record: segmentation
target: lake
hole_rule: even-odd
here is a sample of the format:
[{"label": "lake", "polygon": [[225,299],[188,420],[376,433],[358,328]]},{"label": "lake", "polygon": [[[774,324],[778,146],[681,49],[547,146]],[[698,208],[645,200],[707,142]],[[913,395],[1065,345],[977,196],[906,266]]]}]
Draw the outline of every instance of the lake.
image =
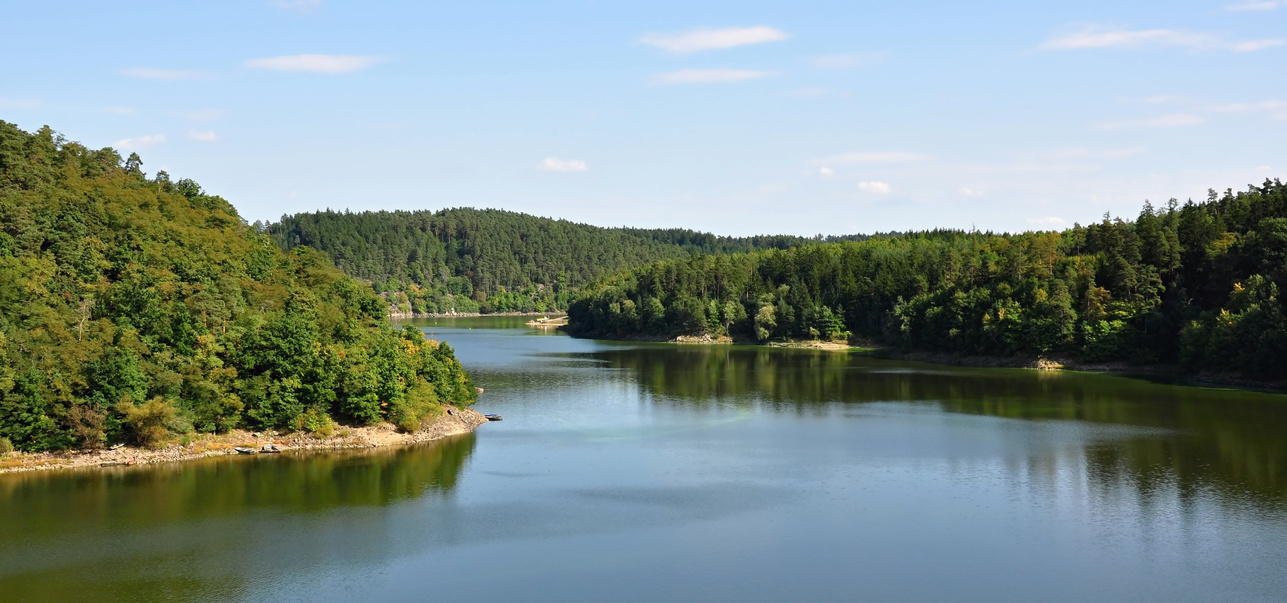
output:
[{"label": "lake", "polygon": [[735,346],[684,346],[590,341],[534,332],[514,318],[414,321],[434,337],[449,342],[484,391],[475,408],[505,417],[466,436],[417,447],[372,453],[223,457],[193,463],[77,472],[0,475],[0,601],[1007,601],[1287,601],[1287,395],[1186,387],[1106,375],[950,367],[877,359],[855,353]]}]

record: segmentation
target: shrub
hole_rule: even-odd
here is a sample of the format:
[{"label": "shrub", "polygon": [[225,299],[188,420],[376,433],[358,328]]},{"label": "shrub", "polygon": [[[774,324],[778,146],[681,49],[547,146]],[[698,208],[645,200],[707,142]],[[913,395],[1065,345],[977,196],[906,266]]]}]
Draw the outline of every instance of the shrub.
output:
[{"label": "shrub", "polygon": [[159,448],[165,443],[171,433],[168,425],[174,424],[178,416],[177,410],[174,403],[158,395],[139,406],[125,401],[120,406],[120,410],[126,417],[127,428],[136,443],[149,448]]},{"label": "shrub", "polygon": [[83,450],[96,450],[102,447],[106,438],[104,427],[106,414],[85,404],[78,404],[71,407],[68,412],[67,420],[71,428],[71,432],[78,446]]},{"label": "shrub", "polygon": [[405,433],[414,433],[420,428],[421,420],[410,414],[405,414],[397,423],[398,428]]},{"label": "shrub", "polygon": [[14,448],[10,440],[6,437],[0,437],[0,456],[6,455],[14,450]]},{"label": "shrub", "polygon": [[335,432],[335,423],[326,413],[314,408],[310,408],[298,417],[296,428],[299,430],[306,431],[317,437],[324,438],[328,438],[333,436]]}]

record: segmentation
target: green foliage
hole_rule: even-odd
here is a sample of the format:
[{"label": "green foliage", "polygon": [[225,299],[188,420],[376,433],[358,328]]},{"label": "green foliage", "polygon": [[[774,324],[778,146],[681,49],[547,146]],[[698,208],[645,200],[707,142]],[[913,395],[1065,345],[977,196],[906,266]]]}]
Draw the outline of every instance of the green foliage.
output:
[{"label": "green foliage", "polygon": [[402,313],[540,312],[566,309],[577,289],[604,275],[654,261],[687,257],[693,254],[744,252],[772,248],[783,249],[821,240],[790,236],[724,237],[682,229],[652,230],[599,227],[505,211],[458,208],[437,211],[340,213],[329,211],[283,217],[280,223],[267,225],[267,232],[285,250],[305,245],[326,252],[345,273],[374,282],[392,311]]},{"label": "green foliage", "polygon": [[324,254],[302,246],[285,253],[268,237],[245,223],[230,204],[185,178],[174,182],[164,172],[147,179],[137,154],[125,161],[112,149],[90,150],[45,128],[32,134],[0,121],[0,434],[18,448],[31,451],[97,447],[129,438],[152,445],[185,431],[222,432],[238,427],[291,429],[310,411],[361,425],[387,419],[387,409],[404,402],[413,387],[429,388],[443,403],[470,404],[476,395],[449,347],[425,342],[422,334],[396,331],[388,324],[385,302],[372,289],[339,272]]},{"label": "green foliage", "polygon": [[1190,371],[1213,370],[1266,378],[1287,378],[1287,305],[1281,293],[1287,289],[1287,187],[1275,179],[1241,192],[1211,193],[1205,203],[1170,203],[1160,212],[1147,203],[1135,222],[1111,219],[1061,232],[1032,232],[1009,235],[940,231],[874,237],[868,240],[818,244],[732,255],[700,256],[658,262],[607,278],[581,292],[569,309],[571,333],[602,337],[665,336],[707,333],[745,340],[862,338],[911,349],[982,355],[1065,354],[1088,360],[1179,363]]},{"label": "green foliage", "polygon": [[167,441],[171,433],[170,427],[178,417],[178,410],[173,401],[157,396],[140,405],[125,400],[118,405],[118,409],[125,417],[128,432],[135,443],[151,448],[161,448]]},{"label": "green foliage", "polygon": [[6,455],[14,451],[14,447],[12,443],[8,438],[4,437],[0,437],[0,456]]},{"label": "green foliage", "polygon": [[328,438],[334,435],[335,431],[335,423],[326,413],[316,408],[310,408],[303,413],[299,418],[296,427],[297,430],[305,431],[317,437]]}]

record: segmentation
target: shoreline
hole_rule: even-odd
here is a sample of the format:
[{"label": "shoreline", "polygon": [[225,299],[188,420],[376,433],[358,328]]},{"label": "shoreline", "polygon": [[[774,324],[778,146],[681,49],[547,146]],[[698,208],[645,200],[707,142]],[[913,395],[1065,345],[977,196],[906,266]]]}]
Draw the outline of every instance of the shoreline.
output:
[{"label": "shoreline", "polygon": [[1127,377],[1152,378],[1180,385],[1200,387],[1231,388],[1277,393],[1287,393],[1287,382],[1257,380],[1234,375],[1206,373],[1186,374],[1176,365],[1156,364],[1132,364],[1121,361],[1097,362],[1083,362],[1064,357],[1014,357],[964,356],[952,354],[931,352],[902,352],[886,347],[874,347],[867,353],[879,358],[975,368],[1009,368],[1048,371],[1058,371],[1100,373]]},{"label": "shoreline", "polygon": [[84,470],[185,462],[211,457],[237,455],[233,447],[244,446],[258,450],[267,444],[273,444],[282,452],[368,449],[379,449],[424,443],[471,432],[489,420],[471,408],[449,407],[444,414],[426,422],[415,433],[403,433],[388,422],[366,427],[337,427],[335,436],[324,438],[303,432],[258,434],[243,430],[234,430],[226,434],[205,434],[193,437],[187,446],[176,444],[154,450],[131,445],[112,450],[29,453],[15,452],[0,456],[0,474],[63,470]]},{"label": "shoreline", "polygon": [[546,316],[552,317],[559,316],[566,316],[566,311],[550,311],[548,312],[508,312],[480,313],[476,312],[468,313],[400,313],[390,312],[388,317],[392,320],[398,320],[428,318],[466,318],[489,317],[523,317]]},{"label": "shoreline", "polygon": [[717,337],[684,335],[672,337],[637,336],[622,338],[597,336],[581,337],[573,337],[623,342],[662,343],[682,345],[700,344],[721,345],[753,345],[767,347],[820,350],[858,353],[877,358],[976,368],[996,368],[1099,373],[1128,377],[1159,379],[1179,385],[1198,387],[1231,388],[1277,393],[1287,393],[1287,382],[1254,380],[1235,375],[1214,374],[1202,372],[1195,375],[1187,375],[1174,365],[1136,365],[1121,361],[1101,362],[1082,362],[1063,356],[1047,357],[1020,356],[1011,358],[988,356],[965,356],[947,353],[917,351],[903,352],[891,347],[863,342],[855,343],[813,340],[770,341],[765,342],[737,340],[724,336]]}]

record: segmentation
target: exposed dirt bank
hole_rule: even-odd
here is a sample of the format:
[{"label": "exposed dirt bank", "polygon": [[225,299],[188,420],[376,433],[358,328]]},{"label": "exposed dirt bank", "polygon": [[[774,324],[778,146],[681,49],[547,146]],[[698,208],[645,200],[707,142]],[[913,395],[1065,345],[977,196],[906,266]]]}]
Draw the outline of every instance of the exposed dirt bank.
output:
[{"label": "exposed dirt bank", "polygon": [[356,449],[409,445],[470,432],[488,420],[475,410],[448,407],[447,412],[437,418],[425,420],[420,429],[413,433],[401,433],[390,423],[367,427],[339,427],[333,437],[323,438],[300,432],[281,434],[270,432],[260,434],[239,430],[224,434],[206,434],[191,436],[187,446],[177,444],[155,450],[131,446],[90,452],[71,451],[44,453],[12,453],[0,456],[0,473],[178,462],[216,456],[238,454],[232,448],[240,446],[259,450],[266,444],[273,444],[282,451]]},{"label": "exposed dirt bank", "polygon": [[556,317],[565,316],[565,313],[561,311],[551,311],[547,312],[508,312],[486,313],[410,313],[390,312],[388,316],[392,319],[431,318],[458,318],[481,317]]},{"label": "exposed dirt bank", "polygon": [[853,345],[845,342],[814,340],[777,340],[765,342],[735,339],[725,336],[712,336],[708,334],[703,335],[655,336],[636,335],[622,338],[608,337],[590,337],[594,339],[601,339],[613,341],[632,341],[658,343],[689,344],[721,344],[764,345],[770,347],[816,349],[833,351],[858,350],[868,350],[872,348]]}]

